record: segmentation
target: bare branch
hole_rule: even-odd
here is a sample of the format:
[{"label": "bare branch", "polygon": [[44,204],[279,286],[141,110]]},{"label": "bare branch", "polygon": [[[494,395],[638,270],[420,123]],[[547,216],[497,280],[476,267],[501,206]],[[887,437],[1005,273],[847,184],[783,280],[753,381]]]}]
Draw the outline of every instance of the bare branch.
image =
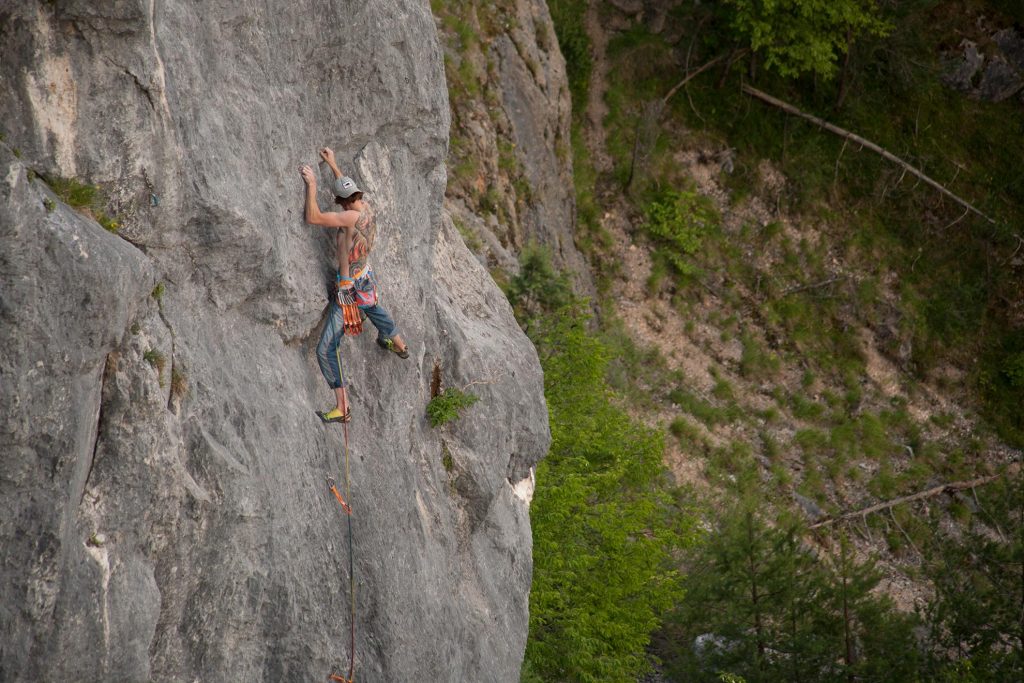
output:
[{"label": "bare branch", "polygon": [[998,474],[978,478],[971,480],[946,483],[916,493],[880,503],[858,510],[850,512],[812,524],[809,528],[814,529],[827,526],[856,517],[864,517],[869,514],[888,509],[900,504],[932,497],[947,491],[951,492],[969,489],[992,482],[998,479],[1003,475]]},{"label": "bare branch", "polygon": [[689,73],[666,94],[662,99],[663,105],[668,103],[669,99],[682,87],[696,76],[713,66],[723,59],[726,55],[719,55],[708,62]]},{"label": "bare branch", "polygon": [[878,154],[887,160],[896,164],[967,209],[995,225],[996,221],[915,167],[876,144],[860,136],[803,111],[792,105],[771,96],[751,86],[744,84],[742,88],[743,92],[794,115],[809,121],[826,130],[846,139],[851,140]]}]

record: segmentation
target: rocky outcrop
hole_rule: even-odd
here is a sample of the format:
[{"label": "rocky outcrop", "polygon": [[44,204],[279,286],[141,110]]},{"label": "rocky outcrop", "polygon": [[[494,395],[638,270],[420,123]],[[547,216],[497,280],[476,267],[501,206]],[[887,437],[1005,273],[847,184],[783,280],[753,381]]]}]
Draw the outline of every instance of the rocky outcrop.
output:
[{"label": "rocky outcrop", "polygon": [[[222,2],[28,1],[0,10],[0,91],[0,127],[0,448],[5,456],[0,488],[0,679],[7,681],[321,680],[348,659],[348,549],[344,516],[324,484],[327,476],[342,480],[341,430],[323,428],[312,411],[331,401],[314,359],[331,260],[329,235],[302,222],[299,164],[314,162],[316,145],[330,144],[379,208],[380,233],[373,257],[384,294],[414,352],[406,362],[376,347],[372,329],[343,346],[355,413],[351,430],[357,677],[364,681],[516,681],[526,636],[531,563],[528,506],[531,467],[546,450],[549,438],[538,359],[500,294],[442,212],[449,108],[435,27],[425,3],[377,0],[352,6],[301,0],[273,7]],[[73,177],[102,189],[121,227],[115,236],[53,193],[43,178]],[[460,420],[432,430],[423,415],[436,367],[445,386],[467,386],[481,398]]]},{"label": "rocky outcrop", "polygon": [[966,39],[960,44],[961,53],[946,56],[946,71],[942,78],[946,85],[966,94],[971,98],[989,102],[998,102],[1008,99],[1024,89],[1024,37],[1015,28],[1007,28],[994,32],[990,38],[990,55],[983,53],[975,42]]},{"label": "rocky outcrop", "polygon": [[[466,44],[454,29],[450,29],[446,48],[452,96],[453,128],[452,165],[466,170],[449,183],[446,204],[464,235],[485,264],[516,273],[518,253],[530,243],[546,246],[557,266],[573,271],[579,290],[590,293],[592,286],[588,265],[575,245],[576,212],[570,137],[571,102],[565,68],[547,5],[543,0],[511,0],[507,2],[473,4],[468,15],[460,15],[453,21],[484,35],[481,40]],[[441,26],[452,16],[442,9]]]}]

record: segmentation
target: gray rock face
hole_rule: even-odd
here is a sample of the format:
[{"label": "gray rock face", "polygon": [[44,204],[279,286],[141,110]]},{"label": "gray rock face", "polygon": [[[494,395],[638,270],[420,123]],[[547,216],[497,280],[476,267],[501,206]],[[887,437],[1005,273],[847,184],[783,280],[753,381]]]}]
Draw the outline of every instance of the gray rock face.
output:
[{"label": "gray rock face", "polygon": [[[413,350],[406,362],[377,348],[370,331],[344,342],[343,363],[352,386],[351,471],[356,593],[356,660],[359,681],[516,681],[526,637],[531,554],[528,508],[532,468],[550,441],[536,353],[516,325],[506,302],[442,212],[449,107],[434,25],[426,3],[380,0],[350,6],[313,0],[253,6],[228,1],[6,2],[0,12],[0,93],[0,173],[0,452],[3,458],[0,494],[0,681],[323,680],[332,669],[348,669],[348,555],[346,518],[324,484],[327,476],[343,481],[342,431],[324,428],[312,412],[332,402],[314,359],[332,254],[330,235],[302,223],[300,163],[314,163],[316,146],[330,144],[379,210],[379,237],[372,257],[384,297]],[[103,187],[122,226],[117,236],[60,201],[36,175],[74,177]],[[424,415],[435,366],[445,386],[467,386],[481,398],[459,421],[431,430]]]},{"label": "gray rock face", "polygon": [[999,102],[1011,97],[1024,87],[1024,77],[1017,70],[1002,59],[992,59],[985,70],[977,90],[977,97],[985,101]]},{"label": "gray rock face", "polygon": [[[459,225],[477,241],[475,251],[481,254],[485,263],[511,273],[518,270],[518,253],[531,242],[547,248],[556,266],[573,271],[577,290],[591,295],[593,285],[585,259],[575,245],[576,211],[570,136],[571,103],[565,66],[547,5],[543,0],[516,0],[504,6],[506,20],[501,30],[486,40],[484,47],[461,51],[450,45],[447,54],[454,70],[464,61],[477,64],[475,71],[482,74],[479,92],[469,93],[463,87],[453,86],[454,126],[480,170],[475,177],[449,184],[446,207]],[[486,218],[474,214],[472,207],[483,204],[497,204]]]},{"label": "gray rock face", "polygon": [[945,61],[945,72],[942,77],[943,82],[950,87],[964,93],[970,92],[974,87],[973,79],[982,67],[985,60],[984,56],[979,52],[975,43],[964,39],[961,45],[963,52],[960,54],[947,57]]},{"label": "gray rock face", "polygon": [[575,194],[569,150],[571,106],[565,68],[546,3],[539,0],[521,0],[515,4],[516,20],[509,32],[496,38],[491,48],[496,58],[496,81],[517,158],[523,167],[532,198],[520,214],[523,234],[519,241],[533,241],[549,246],[556,263],[573,271],[589,287],[588,269],[573,242],[575,220]]},{"label": "gray rock face", "polygon": [[1007,28],[997,32],[992,36],[993,40],[1003,53],[1008,61],[1019,70],[1024,71],[1024,36],[1013,28]]},{"label": "gray rock face", "polygon": [[1008,99],[1024,89],[1024,38],[1013,27],[993,33],[992,40],[999,51],[988,59],[979,51],[976,43],[965,39],[961,44],[962,53],[945,57],[945,72],[941,78],[946,85],[973,98],[988,102],[998,102]]}]

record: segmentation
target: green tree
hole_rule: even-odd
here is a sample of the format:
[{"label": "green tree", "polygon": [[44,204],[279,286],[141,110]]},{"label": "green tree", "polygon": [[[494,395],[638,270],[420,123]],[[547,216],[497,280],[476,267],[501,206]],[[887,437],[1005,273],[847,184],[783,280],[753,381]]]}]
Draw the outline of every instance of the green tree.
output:
[{"label": "green tree", "polygon": [[686,596],[666,632],[670,640],[660,648],[680,681],[715,681],[719,671],[729,671],[752,683],[877,681],[914,680],[920,665],[912,638],[913,619],[897,614],[889,601],[873,594],[880,578],[871,563],[856,563],[845,540],[840,541],[838,558],[818,558],[806,544],[798,521],[782,519],[768,525],[753,494],[742,497],[691,556],[684,585]]},{"label": "green tree", "polygon": [[867,34],[879,36],[886,35],[892,27],[880,17],[877,2],[873,0],[723,0],[730,10],[729,19],[732,28],[755,53],[764,57],[764,66],[788,78],[810,73],[829,79],[837,73],[839,56],[847,52],[854,37]]},{"label": "green tree", "polygon": [[937,592],[929,611],[933,637],[937,645],[935,669],[943,676],[966,669],[975,681],[1004,681],[1024,679],[1024,474],[1018,473],[1007,480],[994,484],[979,497],[980,505],[971,528],[957,538],[947,533],[939,536],[930,571]]},{"label": "green tree", "polygon": [[923,655],[912,633],[917,621],[913,616],[898,613],[889,597],[875,593],[881,577],[873,561],[859,562],[855,559],[852,547],[846,536],[842,535],[839,540],[839,552],[830,570],[829,597],[826,608],[829,614],[834,616],[838,655],[831,680],[848,682],[859,681],[915,681],[923,664]]},{"label": "green tree", "polygon": [[663,435],[629,419],[605,382],[610,351],[586,329],[587,317],[578,301],[548,311],[542,304],[563,301],[558,275],[548,267],[526,263],[511,288],[517,310],[524,311],[524,297],[533,300],[530,334],[541,356],[552,436],[551,450],[536,470],[537,487],[531,507],[534,571],[530,602],[530,628],[523,679],[527,681],[635,681],[648,667],[647,645],[663,616],[682,596],[674,554],[691,538],[692,520],[678,505],[662,462]]}]

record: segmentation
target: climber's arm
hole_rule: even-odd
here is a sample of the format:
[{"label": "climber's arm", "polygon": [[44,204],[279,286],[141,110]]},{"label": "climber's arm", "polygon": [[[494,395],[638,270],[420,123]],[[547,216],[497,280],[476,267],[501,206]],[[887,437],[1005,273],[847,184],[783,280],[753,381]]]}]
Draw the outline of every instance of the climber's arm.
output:
[{"label": "climber's arm", "polygon": [[324,147],[319,152],[321,157],[328,165],[332,171],[336,179],[341,177],[343,175],[339,167],[337,166],[334,153],[332,149],[328,147]]},{"label": "climber's arm", "polygon": [[305,221],[313,225],[335,228],[351,227],[354,223],[354,218],[345,214],[358,214],[353,211],[348,211],[339,213],[333,212],[322,212],[316,201],[316,178],[313,170],[310,166],[306,165],[301,168],[301,174],[305,183]]}]

